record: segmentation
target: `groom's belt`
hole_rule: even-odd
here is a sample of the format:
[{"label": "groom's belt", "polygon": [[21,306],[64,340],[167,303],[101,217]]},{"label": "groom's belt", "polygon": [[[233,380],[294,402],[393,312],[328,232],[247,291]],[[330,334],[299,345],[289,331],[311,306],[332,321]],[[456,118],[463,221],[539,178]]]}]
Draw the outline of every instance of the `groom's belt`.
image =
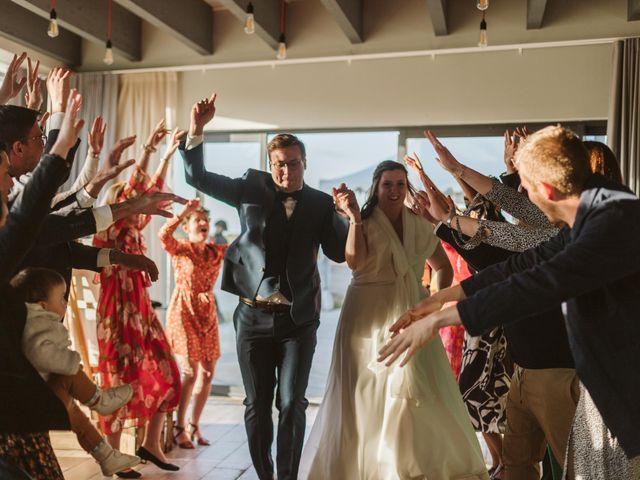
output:
[{"label": "groom's belt", "polygon": [[282,313],[290,311],[291,305],[265,301],[257,300],[252,300],[248,298],[244,297],[239,297],[239,301],[253,308],[255,308],[266,313]]}]

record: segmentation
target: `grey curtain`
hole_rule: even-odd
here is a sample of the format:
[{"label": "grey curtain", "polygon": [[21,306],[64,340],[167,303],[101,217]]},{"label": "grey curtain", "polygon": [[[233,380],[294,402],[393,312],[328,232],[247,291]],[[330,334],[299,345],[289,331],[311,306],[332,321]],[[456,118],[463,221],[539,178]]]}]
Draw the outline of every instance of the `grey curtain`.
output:
[{"label": "grey curtain", "polygon": [[83,103],[80,116],[86,123],[80,135],[81,143],[68,181],[61,187],[61,191],[68,190],[77,177],[85,161],[88,149],[87,134],[94,120],[98,115],[102,116],[107,125],[103,150],[101,156],[101,162],[104,161],[105,156],[110,147],[115,143],[117,130],[118,77],[116,75],[99,73],[81,73],[74,76],[75,86],[83,96]]},{"label": "grey curtain", "polygon": [[619,161],[624,181],[635,193],[640,195],[640,38],[631,38],[615,42],[614,51],[613,73],[607,131],[607,139],[609,146],[616,155]]}]

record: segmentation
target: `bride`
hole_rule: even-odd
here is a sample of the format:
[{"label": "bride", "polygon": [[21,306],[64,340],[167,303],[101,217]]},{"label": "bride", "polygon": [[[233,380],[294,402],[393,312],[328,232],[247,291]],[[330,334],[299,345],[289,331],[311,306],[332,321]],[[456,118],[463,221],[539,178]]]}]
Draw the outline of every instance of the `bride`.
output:
[{"label": "bride", "polygon": [[435,338],[426,349],[418,351],[406,366],[389,368],[377,362],[377,352],[388,337],[388,328],[401,314],[428,294],[420,282],[426,260],[438,275],[438,288],[446,288],[452,280],[452,271],[444,251],[428,222],[404,206],[405,198],[414,194],[403,165],[392,160],[377,165],[368,199],[360,212],[354,193],[343,185],[333,193],[337,206],[349,216],[350,225],[345,254],[353,276],[345,298],[337,330],[326,393],[302,456],[300,478],[311,480],[418,480],[489,479],[481,451],[440,340]]}]

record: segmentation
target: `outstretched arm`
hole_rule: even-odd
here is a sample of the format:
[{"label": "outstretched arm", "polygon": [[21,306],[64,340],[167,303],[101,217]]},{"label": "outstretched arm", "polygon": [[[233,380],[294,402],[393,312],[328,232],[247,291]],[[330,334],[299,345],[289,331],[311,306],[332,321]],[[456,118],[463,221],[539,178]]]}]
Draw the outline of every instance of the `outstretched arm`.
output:
[{"label": "outstretched arm", "polygon": [[191,112],[191,121],[188,136],[185,142],[181,143],[179,148],[184,161],[185,173],[187,183],[200,191],[234,207],[239,207],[244,187],[244,180],[239,178],[235,179],[207,171],[204,166],[204,156],[202,138],[204,127],[215,116],[215,104],[216,94],[214,93],[210,98],[202,100],[193,105]]}]

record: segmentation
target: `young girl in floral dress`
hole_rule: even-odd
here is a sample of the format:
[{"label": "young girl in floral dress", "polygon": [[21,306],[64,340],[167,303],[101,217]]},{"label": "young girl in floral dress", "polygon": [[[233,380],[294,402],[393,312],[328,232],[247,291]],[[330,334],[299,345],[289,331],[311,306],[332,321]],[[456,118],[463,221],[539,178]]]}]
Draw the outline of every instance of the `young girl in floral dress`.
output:
[{"label": "young girl in floral dress", "polygon": [[[136,453],[144,460],[149,460],[165,470],[179,470],[177,466],[168,463],[162,451],[160,437],[166,412],[174,410],[179,401],[181,386],[178,369],[161,325],[152,306],[148,291],[150,280],[147,273],[109,266],[100,273],[100,293],[97,312],[97,333],[99,349],[99,369],[104,389],[126,383],[131,384],[134,390],[133,398],[126,406],[108,416],[100,418],[101,427],[111,445],[118,449],[125,420],[133,420],[136,426],[141,426],[148,422],[143,443]],[[143,147],[143,155],[128,181],[113,185],[109,191],[107,203],[115,203],[141,194],[162,190],[169,162],[185,132],[174,131],[167,151],[154,177],[150,179],[145,172],[151,154],[168,132],[161,120]],[[150,220],[150,216],[136,216],[118,221],[106,230],[95,235],[93,245],[103,248],[111,248],[132,254],[142,254],[147,250],[141,232]],[[137,478],[142,475],[130,469],[117,475],[126,478]]]},{"label": "young girl in floral dress", "polygon": [[[182,393],[178,408],[177,423],[175,429],[176,441],[181,448],[194,449],[192,441],[197,440],[198,445],[209,445],[209,441],[199,433],[199,420],[209,394],[216,362],[220,355],[216,303],[212,291],[219,272],[227,245],[219,245],[209,241],[209,214],[200,204],[198,200],[191,200],[181,213],[169,221],[160,229],[159,236],[163,247],[172,257],[176,286],[172,296],[167,314],[167,336],[170,344],[182,367]],[[185,429],[185,417],[193,391],[194,397],[191,420],[191,441]],[[183,240],[174,239],[174,234],[181,223],[188,238]]]}]

